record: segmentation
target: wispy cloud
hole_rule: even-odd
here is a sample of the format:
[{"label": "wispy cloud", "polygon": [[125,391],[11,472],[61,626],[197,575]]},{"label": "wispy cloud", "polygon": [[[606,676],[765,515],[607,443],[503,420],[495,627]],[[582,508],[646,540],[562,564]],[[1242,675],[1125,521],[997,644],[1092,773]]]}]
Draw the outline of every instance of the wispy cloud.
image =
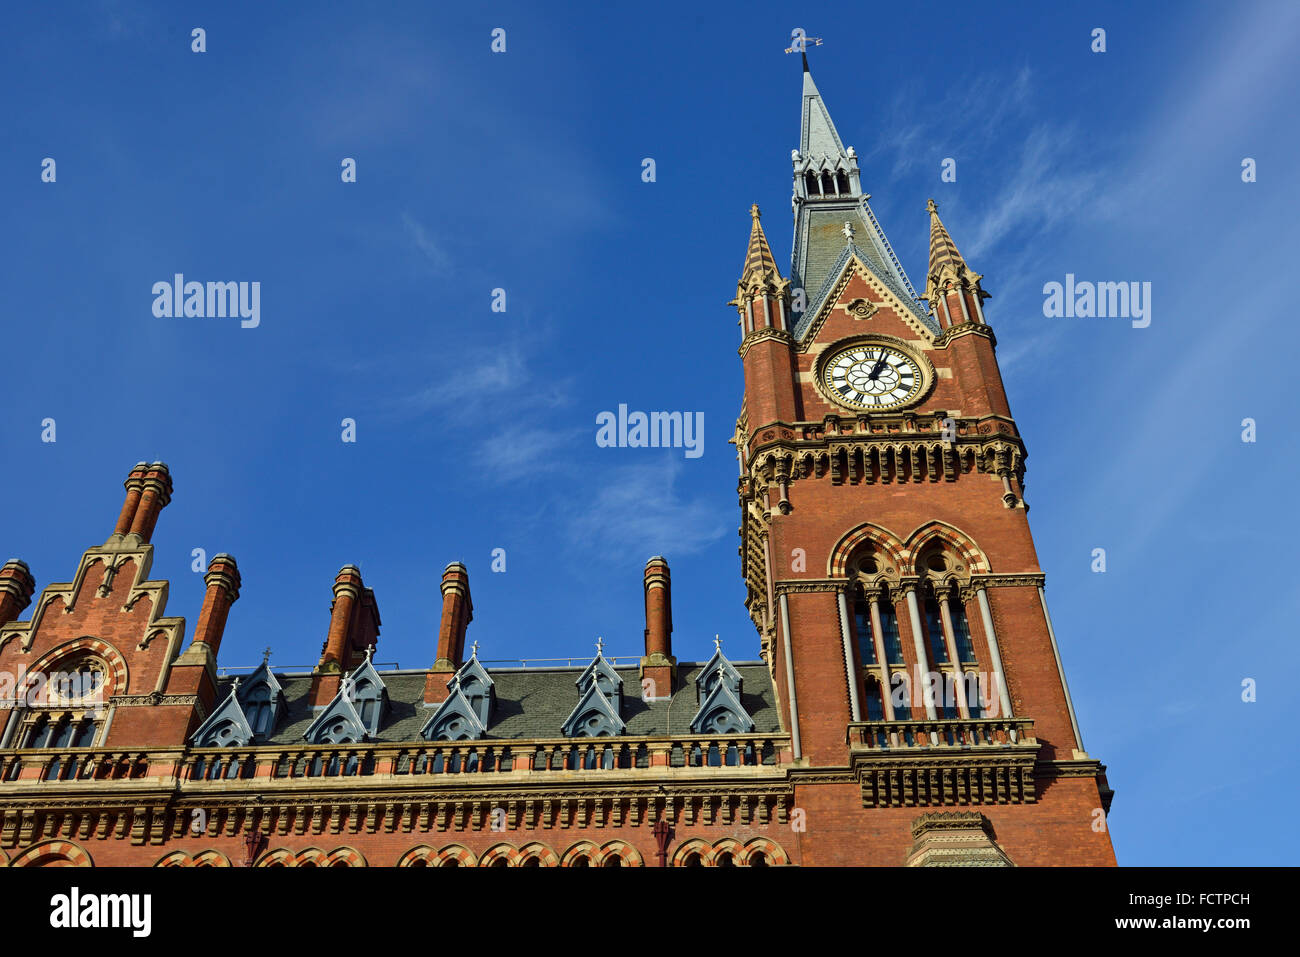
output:
[{"label": "wispy cloud", "polygon": [[698,552],[720,539],[734,524],[734,514],[729,510],[724,514],[704,499],[685,499],[677,485],[685,464],[674,458],[666,456],[658,461],[610,469],[602,474],[602,484],[571,514],[568,529],[571,544],[589,555],[592,561],[620,560],[631,554],[642,560],[652,555],[670,552],[677,556]]},{"label": "wispy cloud", "polygon": [[433,239],[426,228],[407,212],[403,211],[401,218],[408,237],[415,247],[436,273],[444,276],[450,272],[450,259],[440,244]]}]

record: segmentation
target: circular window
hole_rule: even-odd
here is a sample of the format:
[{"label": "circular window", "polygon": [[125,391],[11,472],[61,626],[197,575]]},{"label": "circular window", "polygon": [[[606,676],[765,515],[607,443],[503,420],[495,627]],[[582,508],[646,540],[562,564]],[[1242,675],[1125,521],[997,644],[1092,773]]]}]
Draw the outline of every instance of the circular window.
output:
[{"label": "circular window", "polygon": [[101,699],[106,683],[107,667],[101,660],[91,655],[83,654],[59,662],[52,669],[47,682],[48,695],[53,699],[62,702],[83,702]]}]

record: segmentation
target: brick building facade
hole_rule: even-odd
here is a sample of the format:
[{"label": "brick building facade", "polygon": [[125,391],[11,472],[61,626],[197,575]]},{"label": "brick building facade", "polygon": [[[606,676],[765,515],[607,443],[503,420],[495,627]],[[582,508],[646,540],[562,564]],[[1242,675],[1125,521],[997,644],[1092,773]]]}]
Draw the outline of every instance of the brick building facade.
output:
[{"label": "brick building facade", "polygon": [[844,147],[804,61],[800,148],[793,153],[795,231],[790,276],[778,270],[755,207],[737,298],[746,393],[734,436],[740,468],[741,564],[758,641],[756,661],[679,662],[672,653],[671,570],[659,556],[645,565],[645,650],[640,662],[609,661],[600,649],[584,668],[485,668],[469,638],[473,607],[467,568],[455,562],[442,575],[442,620],[427,670],[377,670],[372,660],[382,627],[376,596],[354,565],[338,571],[319,664],[307,674],[278,672],[266,661],[249,675],[222,677],[216,663],[242,580],[234,558],[219,554],[208,564],[205,597],[187,645],[184,620],[166,615],[167,582],[149,580],[153,530],[174,489],[168,467],[156,461],[132,468],[117,523],[105,544],[85,550],[71,582],[37,589],[27,565],[11,559],[0,574],[0,865],[485,866],[1040,865],[1116,863],[1104,819],[1111,799],[1103,767],[1084,750],[1047,609],[1024,499],[1025,448],[1003,390],[981,284],[929,203],[930,253],[924,292],[917,296],[863,194],[855,151]]}]

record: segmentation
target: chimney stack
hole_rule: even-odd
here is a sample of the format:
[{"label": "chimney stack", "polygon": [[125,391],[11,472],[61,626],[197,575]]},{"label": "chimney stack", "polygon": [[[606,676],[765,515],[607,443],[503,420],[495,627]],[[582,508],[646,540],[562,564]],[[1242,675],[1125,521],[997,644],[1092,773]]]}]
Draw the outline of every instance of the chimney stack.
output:
[{"label": "chimney stack", "polygon": [[435,664],[426,681],[425,701],[430,704],[439,703],[447,697],[446,683],[462,664],[467,628],[472,619],[472,607],[467,568],[460,562],[451,562],[444,570],[441,585],[443,602]]},{"label": "chimney stack", "polygon": [[648,700],[669,698],[675,685],[677,659],[672,655],[671,642],[672,625],[671,612],[671,582],[668,564],[661,555],[648,560],[644,574],[645,604],[645,655],[641,662],[642,696]]},{"label": "chimney stack", "polygon": [[356,565],[348,564],[339,569],[333,587],[334,599],[332,603],[329,629],[320,660],[314,672],[309,698],[312,706],[325,706],[337,692],[343,671],[353,669],[360,664],[367,648],[375,648],[381,623],[373,590],[364,586],[360,570]]},{"label": "chimney stack", "polygon": [[126,496],[110,542],[120,542],[125,536],[134,535],[142,545],[149,543],[161,510],[170,502],[173,488],[168,466],[162,462],[147,463],[141,462],[134,466],[125,482]]},{"label": "chimney stack", "polygon": [[18,615],[29,605],[34,591],[35,582],[26,563],[18,559],[10,559],[0,569],[0,627],[17,619]]},{"label": "chimney stack", "polygon": [[207,645],[215,658],[219,648],[230,609],[239,596],[241,579],[234,557],[228,554],[222,553],[215,556],[209,563],[205,579],[207,590],[194,635],[194,642]]},{"label": "chimney stack", "polygon": [[168,691],[174,693],[198,693],[205,709],[211,708],[215,697],[217,656],[230,609],[239,596],[241,579],[234,557],[223,553],[215,556],[209,563],[205,577],[206,591],[191,644],[173,663]]}]

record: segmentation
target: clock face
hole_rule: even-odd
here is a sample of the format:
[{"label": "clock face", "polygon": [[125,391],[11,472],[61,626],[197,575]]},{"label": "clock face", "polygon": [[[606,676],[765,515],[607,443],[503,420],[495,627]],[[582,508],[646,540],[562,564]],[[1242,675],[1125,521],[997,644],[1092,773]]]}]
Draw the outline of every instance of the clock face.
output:
[{"label": "clock face", "polygon": [[917,362],[900,350],[886,345],[867,343],[848,347],[832,355],[824,364],[822,374],[823,385],[836,400],[846,405],[867,410],[885,410],[903,406],[919,396],[923,382],[922,372]]}]

